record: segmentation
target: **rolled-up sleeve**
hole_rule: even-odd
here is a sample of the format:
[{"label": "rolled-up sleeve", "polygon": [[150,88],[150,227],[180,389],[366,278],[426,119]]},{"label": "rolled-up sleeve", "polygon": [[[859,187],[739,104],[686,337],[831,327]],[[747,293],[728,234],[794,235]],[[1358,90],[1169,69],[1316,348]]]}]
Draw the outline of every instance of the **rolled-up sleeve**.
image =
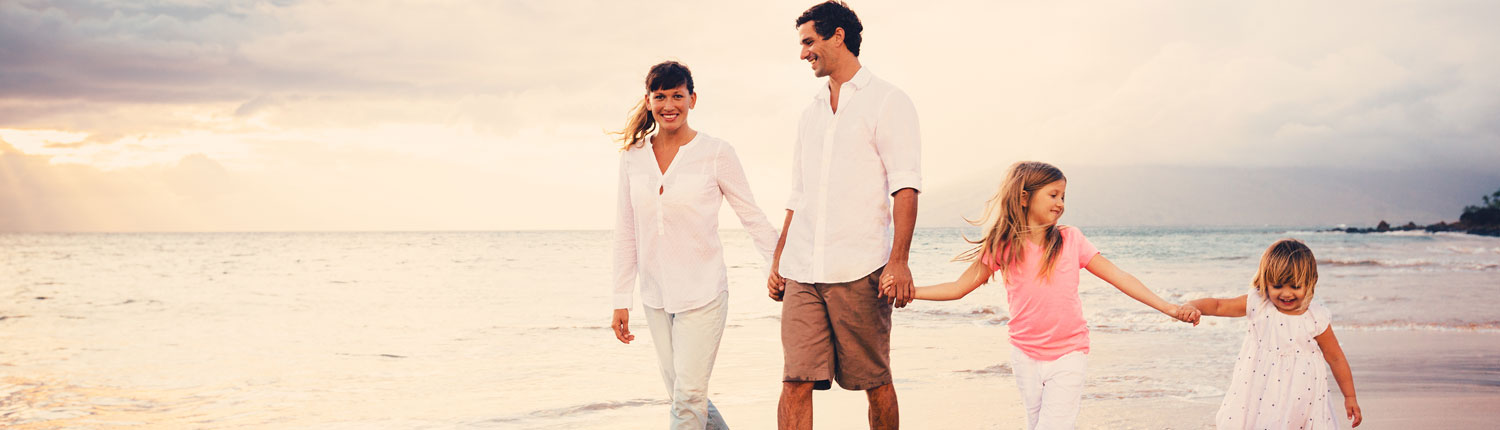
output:
[{"label": "rolled-up sleeve", "polygon": [[614,309],[629,309],[633,302],[633,292],[637,275],[638,260],[634,214],[631,202],[627,160],[628,150],[621,153],[618,170],[617,213],[614,234],[614,281],[612,287],[612,305]]},{"label": "rolled-up sleeve", "polygon": [[888,193],[892,194],[904,188],[911,188],[919,193],[921,189],[920,155],[921,138],[917,114],[913,103],[905,93],[898,90],[890,93],[883,104],[875,133],[875,144],[886,173]]}]

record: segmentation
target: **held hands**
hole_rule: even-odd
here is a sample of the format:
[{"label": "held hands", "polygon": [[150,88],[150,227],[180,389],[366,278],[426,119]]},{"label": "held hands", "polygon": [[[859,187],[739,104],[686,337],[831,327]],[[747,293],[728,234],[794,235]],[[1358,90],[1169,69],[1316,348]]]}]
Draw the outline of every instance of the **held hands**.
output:
[{"label": "held hands", "polygon": [[779,275],[779,265],[773,265],[768,277],[767,284],[769,294],[767,295],[773,300],[779,302],[783,300],[786,280]]},{"label": "held hands", "polygon": [[1358,405],[1355,397],[1345,397],[1345,407],[1348,418],[1352,420],[1351,428],[1356,427],[1362,422],[1362,415],[1360,407]]},{"label": "held hands", "polygon": [[615,309],[613,312],[611,327],[617,339],[623,343],[628,344],[636,337],[630,333],[628,326],[629,314],[629,309]]},{"label": "held hands", "polygon": [[879,297],[883,297],[897,308],[903,308],[915,299],[915,288],[909,268],[906,264],[896,263],[888,263],[881,277],[881,284],[879,290]]},{"label": "held hands", "polygon": [[1174,312],[1168,313],[1168,315],[1180,321],[1193,324],[1195,326],[1199,324],[1201,315],[1201,311],[1195,307],[1189,304],[1176,306]]}]

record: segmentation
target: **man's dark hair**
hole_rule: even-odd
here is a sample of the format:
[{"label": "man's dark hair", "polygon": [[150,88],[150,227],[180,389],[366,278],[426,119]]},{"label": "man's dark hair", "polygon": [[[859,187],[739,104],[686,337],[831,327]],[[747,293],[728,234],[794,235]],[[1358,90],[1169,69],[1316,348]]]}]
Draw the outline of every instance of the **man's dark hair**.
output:
[{"label": "man's dark hair", "polygon": [[830,0],[813,6],[804,12],[796,21],[797,28],[810,21],[814,23],[814,31],[825,40],[834,35],[837,28],[843,28],[845,33],[844,43],[850,52],[857,57],[860,49],[862,25],[856,14],[845,4],[841,1]]}]

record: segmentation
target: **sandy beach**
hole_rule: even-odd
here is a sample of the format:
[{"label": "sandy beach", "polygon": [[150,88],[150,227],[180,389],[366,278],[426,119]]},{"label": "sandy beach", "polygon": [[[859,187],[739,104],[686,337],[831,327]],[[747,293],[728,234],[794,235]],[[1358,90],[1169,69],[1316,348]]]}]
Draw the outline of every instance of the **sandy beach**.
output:
[{"label": "sandy beach", "polygon": [[[1338,334],[1354,369],[1364,420],[1359,429],[1484,429],[1500,421],[1500,333],[1385,331],[1346,331]],[[1217,350],[1161,342],[1159,337],[1147,334],[1101,334],[1095,336],[1088,385],[1078,423],[1084,429],[1211,429],[1221,396],[1210,394],[1228,384],[1234,350],[1224,350],[1225,339],[1209,339],[1211,334],[1187,338],[1221,348]],[[954,369],[949,377],[931,380],[914,380],[897,377],[903,427],[917,429],[1025,429],[1024,412],[1003,355],[994,358],[972,357],[975,366],[993,363],[989,369]],[[862,392],[832,390],[815,394],[815,427],[822,429],[864,429],[865,400]],[[734,428],[775,428],[775,400],[735,401],[743,397],[714,389],[716,402]],[[647,408],[599,414],[597,418],[577,420],[578,428],[653,428],[665,420],[663,411]],[[1210,371],[1151,372],[1122,370],[1129,365],[1146,363],[1156,369],[1172,369],[1172,362],[1186,362],[1207,356],[1223,357]],[[954,349],[958,347],[925,342],[923,333],[910,330],[892,340],[907,345],[900,350]],[[1137,384],[1155,395],[1121,398],[1101,394],[1100,385]],[[721,372],[715,374],[715,385],[751,386],[750,375]],[[763,390],[776,391],[774,378],[759,383]],[[899,367],[921,367],[896,356]],[[611,423],[630,423],[622,427],[612,427]],[[568,429],[572,425],[540,428]],[[1238,338],[1227,344],[1238,348]],[[963,355],[983,355],[977,350]]]},{"label": "sandy beach", "polygon": [[[479,404],[457,392],[440,399],[362,397],[374,403],[341,406],[313,395],[300,407],[289,407],[271,396],[250,399],[235,391],[139,390],[88,386],[89,381],[57,375],[6,376],[0,383],[0,422],[13,429],[249,428],[267,424],[277,428],[444,428],[443,417],[396,419],[397,411],[427,410],[434,414],[461,413]],[[1482,429],[1500,421],[1500,334],[1464,332],[1348,331],[1339,334],[1354,368],[1365,419],[1361,429]],[[1080,429],[1210,429],[1219,399],[1215,389],[1228,383],[1230,362],[1218,362],[1205,369],[1172,372],[1176,364],[1214,355],[1230,361],[1232,352],[1222,348],[1236,343],[1207,332],[1185,338],[1200,345],[1166,344],[1156,334],[1096,334],[1091,360],[1090,379],[1079,419]],[[1004,356],[992,345],[945,345],[921,330],[905,330],[897,333],[897,365],[908,374],[931,370],[911,358],[925,351],[949,351],[973,369],[936,369],[937,378],[897,378],[904,427],[916,429],[1024,429],[1024,415]],[[732,356],[758,357],[748,351],[771,346],[772,341],[746,342],[743,326],[728,345],[715,377],[713,398],[735,429],[775,428],[776,364],[762,359],[760,365],[747,365]],[[657,428],[664,419],[664,401],[644,398],[588,408],[554,411],[553,421],[540,423],[509,416],[452,427],[553,429],[578,428]],[[834,390],[815,394],[815,427],[822,429],[862,429],[865,406],[863,393]],[[222,415],[223,398],[281,407],[283,414],[309,408],[338,408],[337,415],[366,418],[349,422],[309,420],[290,415],[263,422],[270,412]],[[1104,394],[1106,386],[1133,385],[1148,394],[1123,397]],[[620,357],[644,368],[652,364],[639,355],[648,348],[633,348]],[[624,384],[655,384],[643,368]]]}]

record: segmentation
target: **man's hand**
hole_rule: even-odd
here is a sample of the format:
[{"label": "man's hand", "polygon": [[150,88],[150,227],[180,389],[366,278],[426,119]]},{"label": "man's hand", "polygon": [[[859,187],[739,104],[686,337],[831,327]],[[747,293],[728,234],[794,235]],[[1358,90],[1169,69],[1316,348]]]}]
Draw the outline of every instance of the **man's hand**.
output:
[{"label": "man's hand", "polygon": [[779,275],[779,267],[773,266],[769,274],[767,284],[770,298],[778,302],[782,301],[785,288],[785,279]]},{"label": "man's hand", "polygon": [[628,327],[629,313],[629,309],[615,309],[612,318],[611,327],[617,339],[623,343],[628,344],[635,338],[630,332]]},{"label": "man's hand", "polygon": [[915,288],[908,265],[905,263],[891,262],[885,268],[882,275],[882,286],[878,295],[886,298],[888,302],[898,308],[902,308],[915,299]]}]

